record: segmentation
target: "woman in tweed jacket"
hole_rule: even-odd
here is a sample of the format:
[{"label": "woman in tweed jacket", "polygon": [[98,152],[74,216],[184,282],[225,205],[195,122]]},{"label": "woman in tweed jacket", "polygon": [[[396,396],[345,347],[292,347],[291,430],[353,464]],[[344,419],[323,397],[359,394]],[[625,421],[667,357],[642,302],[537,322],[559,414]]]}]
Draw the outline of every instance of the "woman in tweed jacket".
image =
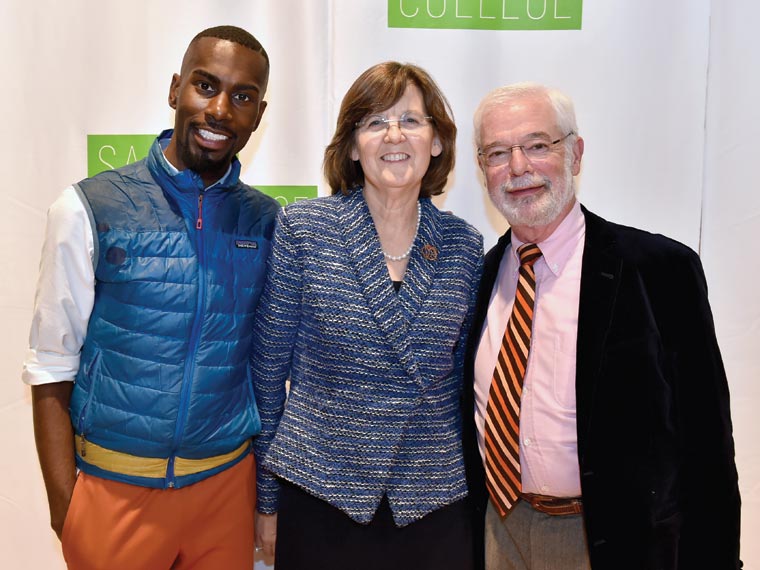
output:
[{"label": "woman in tweed jacket", "polygon": [[[464,349],[482,264],[482,236],[466,222],[433,206],[430,197],[441,193],[454,163],[456,130],[447,101],[429,75],[417,66],[388,62],[369,68],[354,82],[342,102],[335,134],[325,153],[324,170],[334,195],[291,205],[280,212],[270,259],[268,280],[257,309],[252,367],[255,393],[263,428],[254,445],[259,468],[257,542],[270,555],[276,539],[276,569],[327,568],[332,569],[471,569],[470,531],[461,443],[460,398]],[[286,379],[290,377],[290,390],[286,400]]]}]

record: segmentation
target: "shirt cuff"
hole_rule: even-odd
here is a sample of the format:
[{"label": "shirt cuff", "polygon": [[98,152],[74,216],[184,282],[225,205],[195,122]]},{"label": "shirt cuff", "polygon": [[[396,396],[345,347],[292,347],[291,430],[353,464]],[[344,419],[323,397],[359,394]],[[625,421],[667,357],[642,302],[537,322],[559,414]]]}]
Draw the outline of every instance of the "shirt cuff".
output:
[{"label": "shirt cuff", "polygon": [[78,354],[73,356],[37,351],[33,349],[29,349],[24,364],[22,374],[22,379],[25,384],[32,386],[66,381],[73,382],[79,367],[80,357]]}]

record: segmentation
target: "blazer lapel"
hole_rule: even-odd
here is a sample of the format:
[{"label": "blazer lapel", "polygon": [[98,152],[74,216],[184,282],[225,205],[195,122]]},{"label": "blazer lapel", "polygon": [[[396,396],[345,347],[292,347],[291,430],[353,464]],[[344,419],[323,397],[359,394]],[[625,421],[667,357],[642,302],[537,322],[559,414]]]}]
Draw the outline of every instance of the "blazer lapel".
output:
[{"label": "blazer lapel", "polygon": [[586,441],[585,434],[589,428],[594,397],[608,332],[611,323],[622,271],[622,258],[616,254],[614,235],[610,232],[606,221],[582,208],[586,222],[586,230],[581,279],[578,324],[576,362],[576,403],[579,452],[584,452],[580,448],[581,442]]},{"label": "blazer lapel", "polygon": [[339,216],[348,256],[354,268],[359,286],[369,307],[370,313],[392,348],[396,352],[403,367],[414,381],[422,386],[422,379],[409,342],[409,313],[404,308],[393,288],[387,269],[376,229],[361,189],[356,189],[341,201],[342,210]]},{"label": "blazer lapel", "polygon": [[398,299],[405,315],[407,322],[411,323],[428,296],[432,287],[439,261],[439,256],[446,253],[441,251],[442,241],[437,218],[440,214],[437,209],[429,199],[421,199],[421,216],[420,225],[404,278],[404,283],[399,292]]},{"label": "blazer lapel", "polygon": [[487,314],[489,304],[495,282],[498,275],[499,267],[505,251],[511,240],[511,230],[508,230],[488,252],[485,257],[483,271],[479,286],[478,293],[471,331],[468,337],[467,360],[468,372],[474,362],[474,358],[480,341],[482,330]]}]

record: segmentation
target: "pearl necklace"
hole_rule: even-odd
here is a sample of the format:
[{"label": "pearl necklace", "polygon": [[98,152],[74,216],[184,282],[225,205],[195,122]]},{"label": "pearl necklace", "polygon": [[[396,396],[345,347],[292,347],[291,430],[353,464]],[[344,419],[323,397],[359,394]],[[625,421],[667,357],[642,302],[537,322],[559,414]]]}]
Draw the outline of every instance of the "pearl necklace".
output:
[{"label": "pearl necklace", "polygon": [[383,255],[387,260],[395,262],[402,261],[409,257],[413,249],[414,244],[416,240],[420,224],[421,216],[421,203],[417,200],[417,219],[416,223],[415,232],[411,243],[409,247],[403,254],[396,256],[390,254],[382,250]]}]

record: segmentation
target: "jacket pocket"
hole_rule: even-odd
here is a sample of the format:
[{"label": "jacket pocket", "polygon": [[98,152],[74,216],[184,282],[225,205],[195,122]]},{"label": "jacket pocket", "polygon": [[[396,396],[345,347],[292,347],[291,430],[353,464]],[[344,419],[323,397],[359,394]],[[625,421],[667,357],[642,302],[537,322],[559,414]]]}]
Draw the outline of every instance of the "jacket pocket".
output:
[{"label": "jacket pocket", "polygon": [[87,364],[83,370],[84,375],[87,379],[88,389],[84,403],[79,413],[77,420],[77,432],[81,435],[85,435],[89,432],[92,413],[93,400],[99,374],[102,353],[97,349],[91,361]]},{"label": "jacket pocket", "polygon": [[248,398],[248,407],[247,405],[248,412],[251,418],[254,434],[258,434],[261,430],[261,420],[253,388],[252,372],[250,366],[247,366],[247,371],[246,386]]}]

